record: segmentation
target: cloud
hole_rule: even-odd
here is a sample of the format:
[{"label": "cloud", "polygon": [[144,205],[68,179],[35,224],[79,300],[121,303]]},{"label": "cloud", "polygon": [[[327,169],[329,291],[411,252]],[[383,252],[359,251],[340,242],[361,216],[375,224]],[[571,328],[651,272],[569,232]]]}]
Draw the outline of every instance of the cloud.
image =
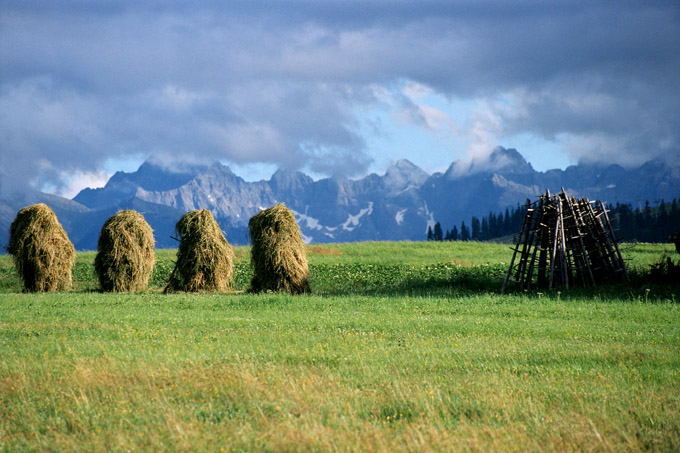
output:
[{"label": "cloud", "polygon": [[3,176],[3,186],[6,190],[15,189],[21,191],[34,177],[34,185],[52,184],[61,186],[61,176],[64,171],[74,171],[80,168],[93,168],[99,161],[92,153],[92,149],[99,149],[106,141],[103,131],[96,126],[97,117],[101,117],[101,111],[98,105],[91,100],[72,90],[56,88],[49,78],[36,78],[22,81],[15,85],[3,84],[0,91],[0,148],[2,155],[2,167],[6,170]]},{"label": "cloud", "polygon": [[680,111],[673,104],[673,95],[667,92],[661,94],[656,87],[639,85],[633,88],[638,94],[608,90],[604,81],[596,83],[590,79],[588,86],[577,86],[573,84],[565,90],[564,85],[556,84],[540,90],[530,91],[524,88],[509,92],[504,99],[488,102],[487,110],[497,118],[497,136],[527,132],[549,140],[559,140],[565,143],[566,150],[577,160],[592,162],[617,163],[627,166],[639,165],[652,158],[678,159],[680,150],[678,143],[680,135],[671,125],[678,120]]},{"label": "cloud", "polygon": [[437,135],[450,136],[460,136],[462,132],[459,124],[456,123],[451,116],[439,108],[430,104],[431,98],[438,100],[439,97],[428,87],[421,84],[410,81],[405,83],[403,88],[400,94],[392,99],[392,104],[399,104],[396,114],[398,121],[411,124],[424,129]]},{"label": "cloud", "polygon": [[63,183],[59,191],[61,195],[67,198],[73,198],[85,187],[96,188],[104,186],[112,175],[102,170],[91,172],[85,172],[78,170],[71,172],[63,172],[60,179]]},{"label": "cloud", "polygon": [[[0,48],[0,144],[4,188],[25,182],[69,191],[63,174],[96,173],[107,159],[139,154],[157,159],[224,160],[243,165],[265,163],[326,173],[362,174],[374,158],[353,112],[385,103],[381,89],[393,96],[395,116],[434,133],[466,138],[471,156],[487,154],[502,140],[517,134],[530,134],[550,140],[564,140],[565,150],[577,158],[633,164],[652,157],[679,158],[680,88],[680,7],[675,1],[628,2],[442,1],[373,0],[333,2],[297,1],[172,2],[5,0],[0,21],[3,44]],[[464,122],[422,98],[433,94],[446,99],[464,99],[474,106]]]}]

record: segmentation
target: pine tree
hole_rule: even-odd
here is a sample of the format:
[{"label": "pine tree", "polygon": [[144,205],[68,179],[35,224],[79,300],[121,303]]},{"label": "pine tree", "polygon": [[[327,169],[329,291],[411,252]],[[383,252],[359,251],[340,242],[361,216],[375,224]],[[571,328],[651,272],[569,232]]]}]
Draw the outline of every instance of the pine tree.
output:
[{"label": "pine tree", "polygon": [[621,204],[617,203],[616,207],[612,209],[611,217],[613,225],[616,229],[616,234],[617,238],[628,241],[633,240],[635,236],[635,223],[632,208],[630,204]]},{"label": "pine tree", "polygon": [[672,232],[672,227],[670,223],[670,216],[667,204],[662,201],[659,207],[656,224],[657,224],[656,230],[657,232],[657,239],[661,242],[666,242]]},{"label": "pine tree", "polygon": [[440,222],[436,222],[434,228],[433,236],[435,241],[442,241],[443,239],[443,234]]},{"label": "pine tree", "polygon": [[459,235],[458,231],[457,226],[454,225],[451,232],[451,240],[454,241],[458,241],[459,239]]},{"label": "pine tree", "polygon": [[680,233],[680,207],[677,199],[673,199],[670,210],[669,220],[671,227],[671,233]]},{"label": "pine tree", "polygon": [[512,223],[510,213],[508,208],[506,208],[505,211],[503,223],[503,236],[506,235],[513,234],[512,227]]},{"label": "pine tree", "polygon": [[478,240],[480,239],[480,235],[481,227],[480,221],[477,217],[473,216],[471,220],[471,238],[474,240]]},{"label": "pine tree", "polygon": [[512,232],[516,233],[520,231],[522,227],[522,223],[524,216],[524,212],[518,203],[515,209],[513,209],[511,216],[511,228],[510,228]]},{"label": "pine tree", "polygon": [[427,235],[427,241],[432,241],[433,239],[433,234],[432,229],[428,224]]},{"label": "pine tree", "polygon": [[469,241],[470,239],[470,234],[468,228],[463,221],[461,224],[460,235],[460,240],[463,241]]},{"label": "pine tree", "polygon": [[[488,217],[487,225],[488,229],[488,234],[487,239],[495,238],[501,236],[500,232],[498,230],[498,220],[499,216],[502,220],[502,214],[497,215],[490,211]],[[481,228],[484,230],[484,223]]]},{"label": "pine tree", "polygon": [[642,240],[645,242],[653,242],[653,225],[652,227],[653,219],[650,204],[648,200],[646,200],[644,209],[642,217],[642,222],[644,226],[643,232],[643,236]]}]

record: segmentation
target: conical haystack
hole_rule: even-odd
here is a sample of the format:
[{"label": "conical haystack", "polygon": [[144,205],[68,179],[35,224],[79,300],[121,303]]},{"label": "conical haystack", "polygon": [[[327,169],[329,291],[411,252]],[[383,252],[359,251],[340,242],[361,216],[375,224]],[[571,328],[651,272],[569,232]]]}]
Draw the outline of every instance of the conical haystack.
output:
[{"label": "conical haystack", "polygon": [[142,215],[132,210],[125,210],[119,212],[108,219],[102,227],[98,242],[98,251],[94,263],[101,287],[104,291],[125,292],[142,290],[146,288],[152,273],[155,262],[153,231]]},{"label": "conical haystack", "polygon": [[309,273],[305,247],[300,230],[291,211],[283,204],[279,204],[262,211],[250,219],[249,227],[252,244],[251,252],[254,274],[251,284],[251,291],[255,292],[268,291],[284,291],[296,294],[311,292],[309,280]]},{"label": "conical haystack", "polygon": [[218,224],[208,210],[203,209],[186,213],[176,225],[176,230],[180,238],[180,243],[175,266],[165,290],[194,292],[201,291],[225,291],[233,285],[233,265],[234,257],[232,248],[225,238]]},{"label": "conical haystack", "polygon": [[75,262],[75,250],[66,233],[51,208],[42,203],[29,206],[20,210],[10,228],[10,241],[7,249],[9,254],[13,255],[16,268],[24,283],[24,289],[31,292],[40,291],[54,291],[70,289],[72,282],[71,270]]}]

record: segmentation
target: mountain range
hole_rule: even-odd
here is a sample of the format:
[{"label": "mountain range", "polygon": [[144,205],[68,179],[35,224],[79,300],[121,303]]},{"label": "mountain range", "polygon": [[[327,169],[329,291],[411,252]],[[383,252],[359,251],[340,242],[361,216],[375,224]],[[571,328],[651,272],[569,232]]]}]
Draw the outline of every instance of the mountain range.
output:
[{"label": "mountain range", "polygon": [[171,169],[146,161],[134,172],[116,172],[103,188],[86,188],[71,200],[38,192],[18,194],[0,199],[0,243],[7,245],[9,227],[19,208],[37,202],[45,202],[52,207],[78,250],[95,250],[100,229],[107,218],[122,209],[134,209],[142,213],[154,230],[157,248],[177,247],[173,226],[186,211],[204,208],[211,210],[232,244],[248,243],[247,225],[250,218],[262,209],[283,201],[294,213],[306,242],[339,242],[377,240],[424,240],[427,228],[438,220],[445,229],[471,218],[501,211],[549,190],[554,193],[564,187],[571,195],[613,203],[638,203],[642,201],[670,200],[680,196],[680,164],[654,160],[632,170],[616,165],[573,165],[564,170],[536,171],[517,150],[497,147],[483,164],[473,164],[456,161],[443,173],[429,174],[407,160],[400,160],[386,170],[385,175],[371,174],[360,179],[337,177],[315,180],[301,172],[279,170],[268,180],[248,182],[233,173],[229,167],[217,162],[210,165],[176,165]]}]

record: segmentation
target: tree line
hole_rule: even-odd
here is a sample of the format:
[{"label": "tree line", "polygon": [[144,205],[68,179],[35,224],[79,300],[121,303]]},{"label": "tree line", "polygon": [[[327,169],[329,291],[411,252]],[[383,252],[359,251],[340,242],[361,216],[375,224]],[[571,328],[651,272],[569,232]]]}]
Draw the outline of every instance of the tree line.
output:
[{"label": "tree line", "polygon": [[645,201],[644,206],[633,207],[630,203],[611,206],[609,215],[616,232],[616,237],[628,242],[644,242],[653,243],[670,241],[669,236],[673,233],[680,232],[680,204],[677,199],[673,199],[671,203],[662,201],[656,206],[651,206],[649,201]]},{"label": "tree line", "polygon": [[440,222],[436,222],[433,228],[428,225],[427,236],[427,241],[453,241],[457,240],[466,241],[471,240],[482,241],[495,239],[514,234],[520,231],[523,219],[526,213],[527,206],[518,204],[514,207],[509,207],[500,213],[495,213],[491,211],[481,218],[472,215],[471,221],[467,225],[464,220],[459,227],[455,225],[449,230],[443,231]]},{"label": "tree line", "polygon": [[[680,204],[676,198],[670,202],[660,201],[656,206],[652,206],[649,201],[645,201],[644,206],[633,207],[632,203],[611,205],[607,206],[609,216],[615,231],[616,238],[628,242],[668,242],[672,233],[680,232]],[[439,221],[435,223],[433,228],[428,225],[427,236],[427,241],[452,241],[457,240],[466,241],[470,240],[483,241],[498,239],[519,233],[527,208],[527,204],[521,205],[517,203],[517,207],[506,208],[504,212],[498,213],[491,212],[480,219],[473,215],[468,225],[464,220],[459,226],[455,225],[450,229],[444,231]]]}]

